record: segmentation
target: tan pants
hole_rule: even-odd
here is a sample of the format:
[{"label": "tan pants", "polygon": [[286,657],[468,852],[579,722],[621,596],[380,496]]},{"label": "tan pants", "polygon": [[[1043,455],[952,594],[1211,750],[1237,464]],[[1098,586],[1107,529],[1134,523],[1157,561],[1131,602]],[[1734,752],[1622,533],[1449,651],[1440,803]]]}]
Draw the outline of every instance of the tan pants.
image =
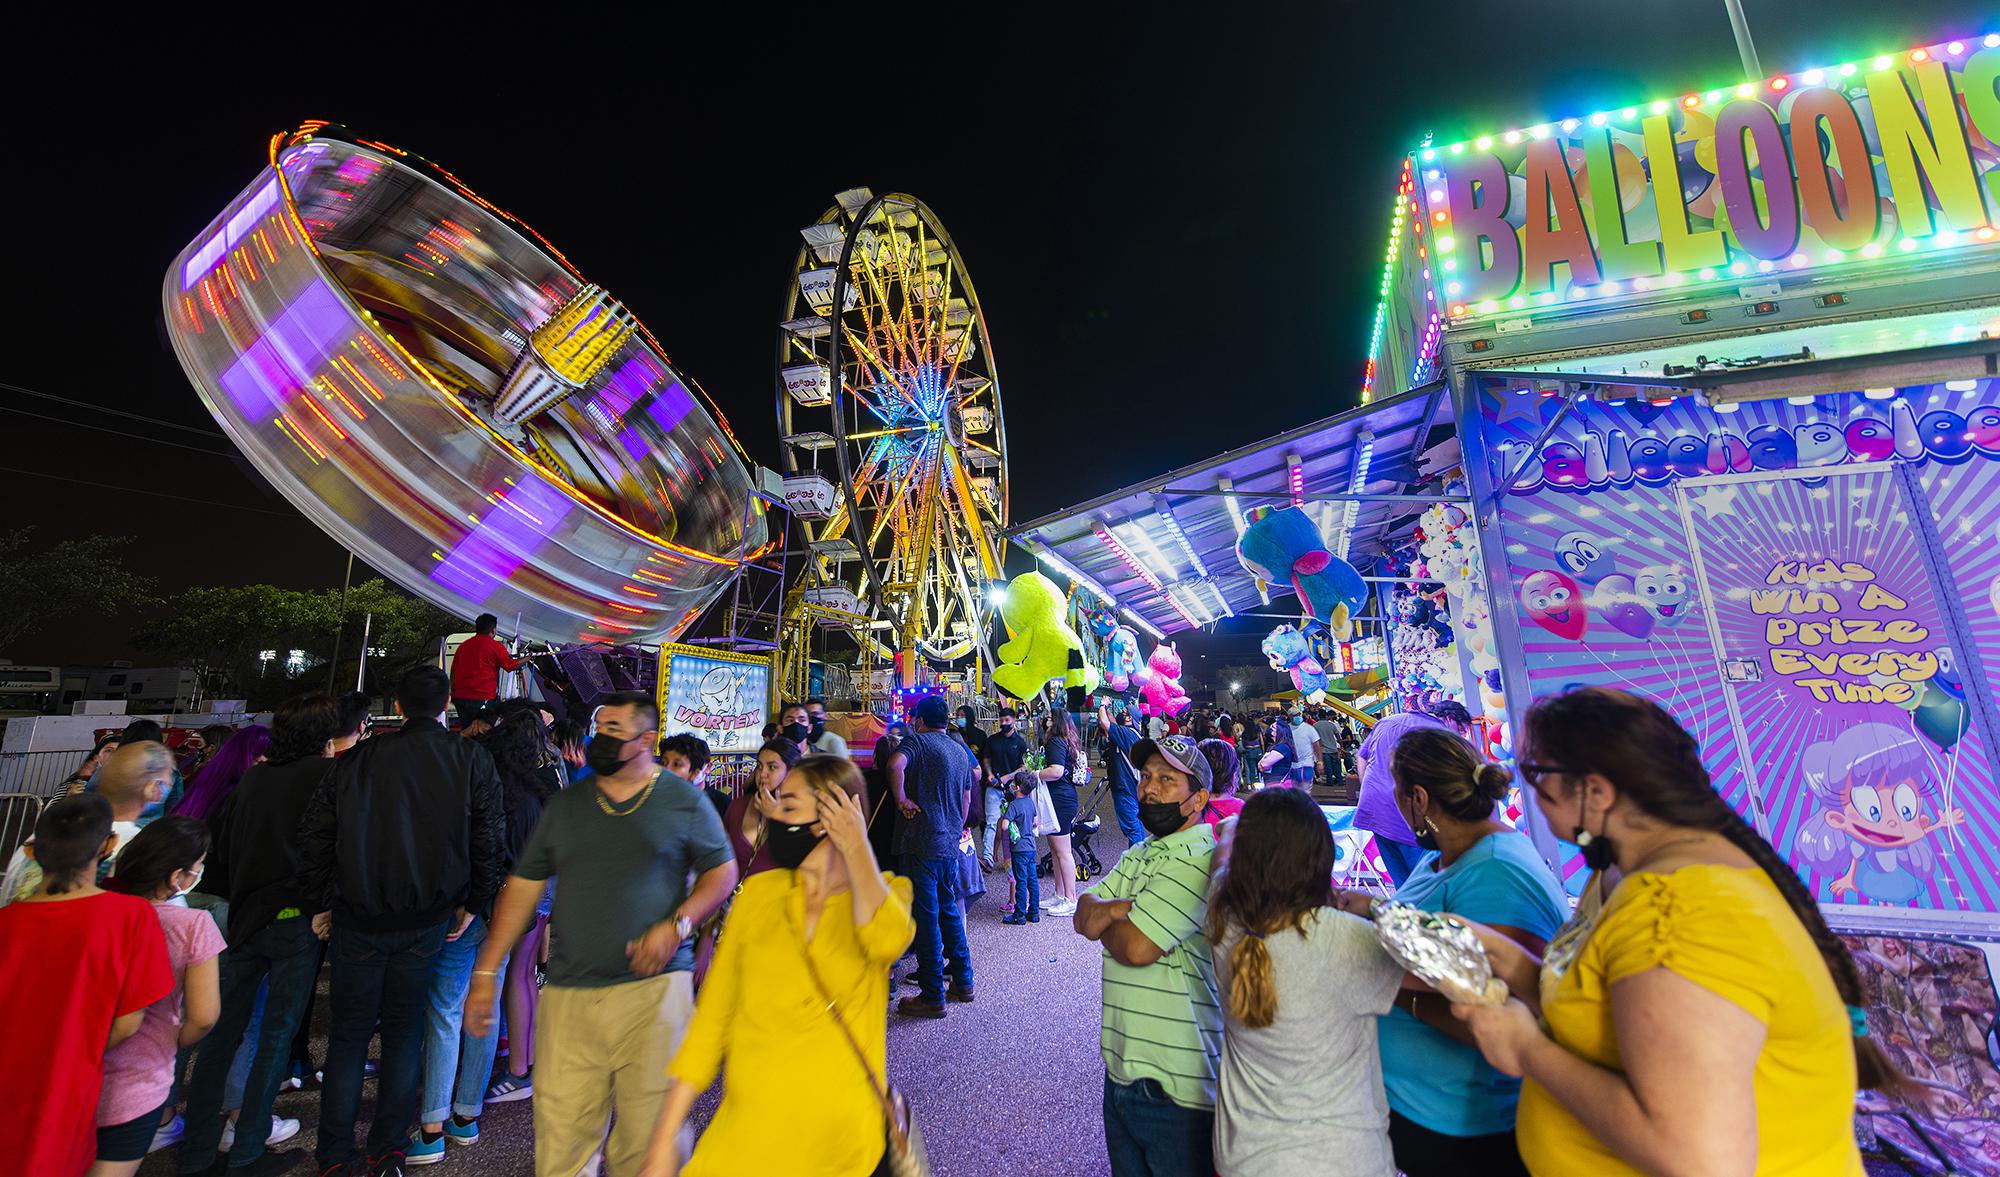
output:
[{"label": "tan pants", "polygon": [[[534,1076],[534,1122],[537,1177],[577,1177],[602,1144],[612,1177],[631,1177],[640,1169],[670,1082],[665,1072],[682,1039],[694,1008],[691,973],[683,971],[603,988],[546,987],[540,996]],[[613,1121],[607,1143],[606,1120]]]}]

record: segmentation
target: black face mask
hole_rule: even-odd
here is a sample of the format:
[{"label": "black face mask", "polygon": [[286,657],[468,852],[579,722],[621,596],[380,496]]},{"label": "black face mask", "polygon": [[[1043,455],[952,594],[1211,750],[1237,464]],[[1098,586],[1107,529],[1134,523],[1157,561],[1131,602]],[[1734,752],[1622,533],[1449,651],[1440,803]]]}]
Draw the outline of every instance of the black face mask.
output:
[{"label": "black face mask", "polygon": [[1427,820],[1421,823],[1412,819],[1408,815],[1404,815],[1406,823],[1411,829],[1415,838],[1415,844],[1421,849],[1427,851],[1435,851],[1439,849],[1436,833]]},{"label": "black face mask", "polygon": [[585,762],[592,772],[600,776],[613,776],[622,768],[624,761],[623,753],[628,740],[599,732],[590,738],[585,751]]},{"label": "black face mask", "polygon": [[824,833],[813,833],[812,824],[790,825],[773,822],[766,825],[764,844],[775,864],[782,869],[797,869],[825,837]]},{"label": "black face mask", "polygon": [[812,740],[816,741],[826,732],[826,726],[825,721],[821,718],[814,718],[811,722],[809,731],[809,735]]},{"label": "black face mask", "polygon": [[809,738],[810,732],[805,724],[793,723],[784,726],[779,734],[794,742],[804,742]]},{"label": "black face mask", "polygon": [[1139,806],[1139,821],[1152,837],[1165,837],[1179,831],[1187,822],[1187,815],[1183,810],[1184,802],[1150,802],[1140,801]]}]

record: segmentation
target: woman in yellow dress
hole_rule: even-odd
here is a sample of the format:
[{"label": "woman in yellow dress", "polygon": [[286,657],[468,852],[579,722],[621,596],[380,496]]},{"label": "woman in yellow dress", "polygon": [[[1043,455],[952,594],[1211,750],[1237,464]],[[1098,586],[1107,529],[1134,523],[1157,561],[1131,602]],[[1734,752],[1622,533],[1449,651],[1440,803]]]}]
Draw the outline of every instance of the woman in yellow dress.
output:
[{"label": "woman in yellow dress", "polygon": [[[909,881],[881,871],[868,841],[859,770],[845,758],[810,755],[786,773],[764,827],[764,843],[777,867],[746,879],[734,899],[726,928],[682,1045],[668,1070],[673,1081],[653,1136],[642,1177],[784,1174],[800,1177],[869,1177],[885,1160],[885,1120],[877,1085],[884,1081],[889,970],[914,937]],[[726,1065],[727,1073],[719,1109],[683,1166],[676,1146],[691,1106]]]},{"label": "woman in yellow dress", "polygon": [[[1901,1081],[1868,1034],[1857,966],[1789,865],[1715,793],[1693,738],[1659,705],[1626,692],[1592,687],[1544,698],[1527,712],[1521,769],[1550,828],[1580,846],[1594,874],[1581,909],[1538,960],[1500,937],[1484,937],[1496,970],[1517,996],[1498,1007],[1457,1006],[1493,1067],[1525,1078],[1516,1123],[1521,1157],[1535,1177],[1608,1177],[1638,1173],[1708,1177],[1861,1177],[1863,1169],[1851,1128],[1857,1086],[1890,1087]],[[1599,885],[1615,874],[1618,883],[1598,904]]]}]

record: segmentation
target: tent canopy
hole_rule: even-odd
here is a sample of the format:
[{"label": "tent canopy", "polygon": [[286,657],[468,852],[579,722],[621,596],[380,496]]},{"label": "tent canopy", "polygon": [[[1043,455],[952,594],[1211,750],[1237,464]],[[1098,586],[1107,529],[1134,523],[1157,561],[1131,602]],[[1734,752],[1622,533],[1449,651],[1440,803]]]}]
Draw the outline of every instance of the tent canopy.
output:
[{"label": "tent canopy", "polygon": [[[1008,535],[1052,572],[1111,603],[1157,638],[1265,605],[1255,580],[1239,563],[1235,550],[1243,512],[1258,506],[1304,504],[1338,553],[1342,534],[1351,536],[1349,552],[1357,565],[1443,494],[1417,492],[1458,461],[1449,400],[1441,381],[1370,403],[1008,529]],[[1292,595],[1289,584],[1269,585],[1272,600]]]}]

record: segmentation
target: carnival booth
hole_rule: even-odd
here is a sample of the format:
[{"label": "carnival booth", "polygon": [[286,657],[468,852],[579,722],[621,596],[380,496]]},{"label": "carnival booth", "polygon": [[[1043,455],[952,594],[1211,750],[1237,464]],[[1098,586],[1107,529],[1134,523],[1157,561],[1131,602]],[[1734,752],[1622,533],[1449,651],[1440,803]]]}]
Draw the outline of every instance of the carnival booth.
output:
[{"label": "carnival booth", "polygon": [[[1695,734],[1718,790],[1790,860],[1865,965],[1877,1038],[1937,1095],[1928,1112],[1866,1103],[1861,1123],[1919,1169],[1990,1172],[2000,1149],[1991,957],[2000,934],[2000,800],[1994,784],[2000,672],[2000,35],[1925,45],[1602,110],[1566,112],[1421,145],[1401,166],[1361,408],[1019,528],[1016,538],[1043,562],[1170,634],[1296,591],[1303,621],[1321,615],[1310,590],[1228,559],[1250,501],[1297,507],[1369,585],[1392,665],[1415,658],[1489,724],[1489,749],[1505,758],[1527,703],[1578,684],[1613,685],[1655,698]],[[1519,804],[1512,809],[1574,886],[1582,877],[1575,856]]]}]

